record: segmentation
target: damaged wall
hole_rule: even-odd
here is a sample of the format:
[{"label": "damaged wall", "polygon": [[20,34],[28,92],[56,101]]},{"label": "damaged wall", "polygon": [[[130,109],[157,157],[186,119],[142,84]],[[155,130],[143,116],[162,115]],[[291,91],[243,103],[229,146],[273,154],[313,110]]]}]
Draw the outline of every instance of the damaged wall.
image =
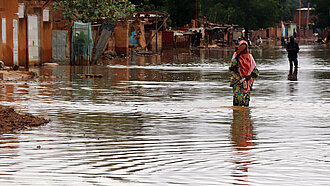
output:
[{"label": "damaged wall", "polygon": [[129,23],[125,21],[120,21],[119,23],[118,21],[114,29],[115,43],[115,50],[117,54],[118,55],[127,57],[129,54]]},{"label": "damaged wall", "polygon": [[149,51],[157,52],[162,50],[162,32],[158,32],[155,30],[151,30],[147,31],[145,35],[148,47],[147,45],[147,47]]}]

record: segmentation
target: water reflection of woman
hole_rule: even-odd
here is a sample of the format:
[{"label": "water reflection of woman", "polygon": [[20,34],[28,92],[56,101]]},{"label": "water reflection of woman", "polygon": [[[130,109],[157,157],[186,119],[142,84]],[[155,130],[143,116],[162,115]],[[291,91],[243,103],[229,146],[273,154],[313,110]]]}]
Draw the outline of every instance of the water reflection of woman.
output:
[{"label": "water reflection of woman", "polygon": [[243,108],[239,109],[234,109],[233,112],[233,121],[231,127],[231,134],[232,140],[234,147],[237,151],[237,155],[235,158],[234,162],[236,166],[235,166],[233,174],[234,177],[239,177],[238,181],[245,181],[241,179],[243,178],[241,177],[247,177],[248,168],[253,164],[253,160],[250,156],[249,152],[251,149],[251,147],[255,145],[252,141],[254,137],[253,132],[253,127],[250,116],[250,110],[246,108]]},{"label": "water reflection of woman", "polygon": [[294,70],[291,68],[289,69],[288,80],[293,81],[297,81],[298,70],[299,69],[295,67]]},{"label": "water reflection of woman", "polygon": [[249,141],[253,139],[253,128],[250,116],[250,109],[247,109],[243,108],[241,109],[234,109],[233,112],[233,122],[231,128],[232,139],[235,143],[237,147],[238,150],[248,150],[250,149],[245,148],[254,145],[254,143]]},{"label": "water reflection of woman", "polygon": [[249,52],[248,47],[248,43],[244,40],[239,43],[239,44],[238,48],[234,54],[230,65],[229,70],[233,72],[233,74],[231,78],[231,81],[230,86],[233,87],[233,105],[236,106],[249,106],[250,98],[250,93],[252,89],[254,79],[259,76],[259,72],[257,68],[256,69],[256,64],[254,59],[253,57]]}]

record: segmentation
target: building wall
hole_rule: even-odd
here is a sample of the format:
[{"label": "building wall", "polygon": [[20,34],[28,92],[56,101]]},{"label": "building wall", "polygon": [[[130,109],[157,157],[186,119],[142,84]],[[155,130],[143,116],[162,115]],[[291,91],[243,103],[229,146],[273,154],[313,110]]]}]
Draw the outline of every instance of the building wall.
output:
[{"label": "building wall", "polygon": [[19,47],[19,65],[22,66],[28,66],[28,38],[27,34],[28,26],[27,19],[19,19]]},{"label": "building wall", "polygon": [[115,37],[113,33],[112,36],[109,38],[107,50],[115,51],[115,43],[116,45],[115,41]]},{"label": "building wall", "polygon": [[41,51],[41,62],[43,63],[47,62],[51,62],[52,60],[52,25],[51,21],[46,22],[42,21],[41,21],[42,26],[41,27],[41,46],[42,44]]},{"label": "building wall", "polygon": [[269,36],[270,38],[274,38],[275,36],[275,28],[271,27],[268,28],[269,32]]},{"label": "building wall", "polygon": [[71,46],[71,32],[72,22],[69,21],[64,19],[64,18],[61,11],[56,11],[52,9],[51,10],[52,26],[52,30],[63,30],[67,31],[67,39],[66,54],[66,58],[70,58]]},{"label": "building wall", "polygon": [[[39,16],[40,34],[40,63],[52,61],[52,31],[51,12],[50,15],[50,20],[47,22],[43,20],[43,6],[46,1],[36,0],[11,0],[7,1],[1,0],[0,3],[0,27],[2,26],[2,18],[6,18],[6,44],[2,40],[2,29],[0,28],[0,60],[4,61],[6,65],[10,66],[13,65],[13,19],[18,19],[18,61],[20,66],[25,66],[34,65],[34,63],[29,61],[28,29],[28,15],[35,15]],[[24,17],[19,19],[18,15],[18,11],[19,3],[23,3],[25,7],[24,10]]]},{"label": "building wall", "polygon": [[[301,26],[305,26],[307,23],[308,11],[306,10],[302,11],[301,12]],[[294,21],[297,25],[298,27],[299,25],[299,11],[297,10],[294,20]],[[312,19],[310,18],[312,18],[311,11],[309,11],[309,17],[308,22],[309,24],[313,23]]]},{"label": "building wall", "polygon": [[129,23],[127,22],[118,22],[114,28],[115,40],[115,50],[117,54],[118,55],[127,57],[129,54]]},{"label": "building wall", "polygon": [[[24,3],[25,7],[25,16],[21,19],[27,20],[29,15],[37,15],[40,19],[39,18],[40,30],[40,41],[41,46],[40,51],[40,61],[41,65],[43,63],[52,61],[52,15],[52,9],[50,9],[49,20],[47,21],[43,21],[43,5],[44,5],[46,1],[36,0],[19,0],[19,3]],[[29,61],[29,65],[40,65],[30,61]],[[28,32],[28,28],[22,32]],[[28,48],[28,45],[24,46]]]},{"label": "building wall", "polygon": [[[1,50],[0,61],[4,61],[5,65],[12,65],[13,61],[13,19],[18,19],[18,15],[16,14],[18,11],[18,1],[16,0],[12,0],[8,1],[1,1],[0,8],[0,20],[1,24],[0,29],[0,36],[1,42],[0,46]],[[2,18],[6,18],[6,32],[5,37],[6,35],[6,41],[2,41],[2,27],[3,21],[2,23]]]},{"label": "building wall", "polygon": [[173,48],[174,44],[174,32],[170,31],[165,31],[163,32],[162,33],[162,43],[165,49],[166,48]]},{"label": "building wall", "polygon": [[162,32],[157,32],[156,34],[156,30],[150,30],[146,32],[145,35],[147,43],[148,44],[150,44],[147,47],[150,51],[155,52],[161,51],[162,49]]},{"label": "building wall", "polygon": [[159,31],[156,36],[157,36],[157,52],[160,51],[162,51],[162,33],[163,32]]},{"label": "building wall", "polygon": [[258,35],[262,38],[267,38],[267,30],[265,29],[261,29],[257,31],[259,32],[255,35],[259,36]]},{"label": "building wall", "polygon": [[282,28],[278,27],[276,27],[276,38],[281,38],[282,36]]}]

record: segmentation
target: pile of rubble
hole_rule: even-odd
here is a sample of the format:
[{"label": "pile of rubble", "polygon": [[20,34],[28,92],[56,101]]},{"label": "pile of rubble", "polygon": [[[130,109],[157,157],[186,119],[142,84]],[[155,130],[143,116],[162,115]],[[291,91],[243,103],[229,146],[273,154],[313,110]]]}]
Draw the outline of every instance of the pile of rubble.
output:
[{"label": "pile of rubble", "polygon": [[46,124],[50,122],[49,120],[42,118],[34,116],[31,114],[23,113],[25,114],[20,114],[15,111],[14,108],[6,106],[1,106],[0,104],[0,131],[13,131],[26,129]]}]

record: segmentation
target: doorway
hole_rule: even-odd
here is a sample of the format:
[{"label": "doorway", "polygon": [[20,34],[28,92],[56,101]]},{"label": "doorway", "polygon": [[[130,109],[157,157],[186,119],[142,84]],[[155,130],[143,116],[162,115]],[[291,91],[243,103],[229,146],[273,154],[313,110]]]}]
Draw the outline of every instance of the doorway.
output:
[{"label": "doorway", "polygon": [[67,31],[65,30],[53,30],[52,35],[53,35],[52,42],[52,55],[53,61],[59,62],[63,63],[64,61],[68,61],[68,58],[66,58],[67,42]]},{"label": "doorway", "polygon": [[18,67],[19,66],[18,59],[18,23],[17,19],[13,19],[13,65]]},{"label": "doorway", "polygon": [[29,65],[39,65],[41,57],[40,56],[41,43],[40,38],[41,34],[40,33],[40,17],[36,15],[29,15],[28,18],[28,45],[29,61]]}]

